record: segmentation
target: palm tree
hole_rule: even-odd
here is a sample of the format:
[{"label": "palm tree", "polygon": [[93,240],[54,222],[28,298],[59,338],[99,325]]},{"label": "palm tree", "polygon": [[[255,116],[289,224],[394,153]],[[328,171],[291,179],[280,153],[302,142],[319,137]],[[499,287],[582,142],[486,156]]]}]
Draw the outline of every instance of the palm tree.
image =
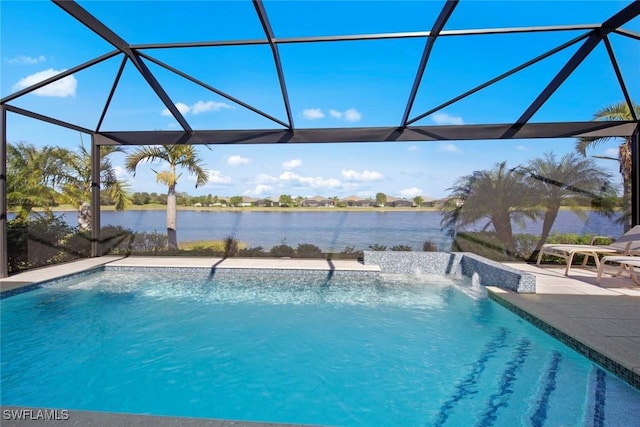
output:
[{"label": "palm tree", "polygon": [[70,155],[68,150],[58,147],[46,146],[39,148],[31,144],[22,142],[7,145],[7,203],[9,208],[18,208],[18,217],[26,218],[36,206],[48,210],[59,196],[58,190],[65,176],[66,162]]},{"label": "palm tree", "polygon": [[[83,217],[91,210],[86,208],[91,203],[91,184],[92,180],[91,173],[92,164],[91,155],[81,142],[79,150],[70,154],[67,161],[67,172],[62,189],[62,196],[65,201],[71,204],[80,211],[78,219],[79,225],[82,231],[90,230],[90,218]],[[123,181],[117,179],[116,171],[111,162],[107,157],[111,153],[125,151],[121,147],[111,146],[101,146],[100,151],[100,180],[101,186],[107,193],[110,199],[114,201],[116,210],[121,211],[127,208],[132,202],[132,196],[128,190],[129,186]]]},{"label": "palm tree", "polygon": [[[620,170],[623,180],[623,197],[625,212],[623,216],[625,231],[631,228],[631,171],[632,166],[631,153],[632,137],[626,137],[622,143],[618,146],[618,158],[608,158],[618,160],[620,164]],[[623,101],[618,103],[604,107],[593,115],[593,119],[597,121],[632,121],[634,120],[631,110],[626,102]],[[576,150],[585,157],[587,153],[587,149],[595,146],[610,139],[610,137],[583,137],[578,140],[576,144]],[[640,117],[640,106],[636,103],[632,101],[632,107],[635,113],[636,117]]]},{"label": "palm tree", "polygon": [[610,174],[603,169],[598,167],[595,161],[583,158],[576,153],[567,153],[559,159],[552,153],[546,153],[541,157],[530,160],[527,166],[520,169],[527,174],[531,182],[531,190],[535,196],[537,204],[542,205],[545,210],[543,220],[541,235],[535,249],[531,255],[530,260],[535,259],[542,246],[546,241],[560,209],[561,205],[567,206],[579,216],[585,216],[584,210],[580,208],[586,204],[596,207],[597,212],[610,216],[613,211],[613,203],[606,203],[615,199],[615,192],[612,186]]},{"label": "palm tree", "polygon": [[169,250],[177,250],[177,230],[176,186],[181,174],[176,173],[178,168],[182,168],[186,169],[188,173],[196,176],[196,188],[207,183],[208,179],[208,172],[204,169],[202,161],[198,156],[193,146],[187,145],[164,145],[160,146],[144,146],[140,147],[126,157],[126,166],[128,171],[135,175],[137,166],[141,163],[167,162],[169,166],[169,171],[164,171],[156,172],[156,181],[160,183],[168,186],[167,201],[167,227]]},{"label": "palm tree", "polygon": [[536,206],[524,175],[506,167],[506,162],[496,164],[492,170],[477,171],[470,175],[461,177],[453,185],[449,198],[453,202],[445,204],[441,209],[443,216],[441,224],[453,232],[484,219],[488,220],[483,227],[484,231],[491,226],[494,230],[497,238],[503,245],[508,254],[515,254],[515,241],[513,237],[512,222],[522,223],[525,218],[536,219],[539,215],[539,210]]}]

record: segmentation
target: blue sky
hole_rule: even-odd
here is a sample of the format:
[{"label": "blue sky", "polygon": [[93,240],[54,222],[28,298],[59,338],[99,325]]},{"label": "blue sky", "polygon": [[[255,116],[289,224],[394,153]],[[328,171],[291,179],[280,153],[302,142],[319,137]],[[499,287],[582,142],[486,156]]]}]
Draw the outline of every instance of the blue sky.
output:
[{"label": "blue sky", "polygon": [[[398,197],[443,198],[456,178],[505,160],[513,167],[549,151],[559,154],[574,150],[574,140],[468,141],[302,145],[217,145],[197,147],[211,176],[206,187],[194,189],[194,180],[184,174],[177,189],[192,194],[271,196],[286,194],[305,196],[373,196],[379,191]],[[400,122],[424,46],[425,39],[390,40],[280,45],[280,52],[296,128],[332,127],[395,126]],[[1,1],[1,97],[7,95],[114,49],[49,1]],[[123,2],[79,1],[82,6],[131,44],[180,41],[260,39],[265,37],[250,1],[209,1],[183,2]],[[579,30],[559,33],[519,34],[505,36],[441,37],[435,45],[411,114],[415,116],[579,35]],[[442,5],[441,1],[408,1],[304,2],[264,1],[276,37],[284,37],[429,30]],[[257,46],[159,50],[145,50],[149,54],[285,122],[286,115],[269,47]],[[417,122],[422,125],[445,124],[504,123],[517,119],[580,45],[575,45],[517,74]],[[627,5],[629,1],[491,2],[462,0],[444,29],[600,23]],[[94,129],[121,61],[119,56],[14,101],[10,104]],[[600,44],[531,121],[589,120],[596,109],[623,99],[604,47]],[[146,63],[194,129],[280,128],[275,124],[150,62]],[[135,69],[128,63],[100,130],[171,130],[180,128]],[[8,141],[78,147],[81,137],[78,133],[8,113]],[[640,42],[613,33],[610,38],[632,97],[640,101]],[[134,191],[164,192],[149,167],[141,167],[134,178],[123,170],[123,156],[117,155],[112,160]],[[616,140],[598,147],[591,155],[615,154]],[[599,160],[620,181],[616,162]],[[624,27],[640,33],[638,17]]]}]

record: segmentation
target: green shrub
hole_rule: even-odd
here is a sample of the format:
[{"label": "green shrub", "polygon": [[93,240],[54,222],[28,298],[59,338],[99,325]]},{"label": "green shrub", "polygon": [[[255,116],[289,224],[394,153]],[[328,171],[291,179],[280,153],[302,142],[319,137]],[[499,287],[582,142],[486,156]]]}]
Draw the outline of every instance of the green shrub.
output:
[{"label": "green shrub", "polygon": [[264,249],[261,245],[256,247],[240,249],[239,254],[239,256],[246,257],[257,257],[266,256],[266,252],[265,254]]},{"label": "green shrub", "polygon": [[362,260],[364,255],[362,250],[357,249],[355,246],[348,246],[338,253],[327,253],[327,259],[353,259]]},{"label": "green shrub", "polygon": [[322,250],[318,246],[311,244],[299,244],[296,251],[298,257],[307,258],[322,258],[323,256]]},{"label": "green shrub", "polygon": [[437,252],[438,250],[438,245],[431,241],[426,241],[423,243],[422,250],[422,251],[427,252]]},{"label": "green shrub", "polygon": [[23,219],[17,218],[7,222],[7,229],[8,271],[12,274],[29,269],[62,262],[66,259],[64,244],[77,229],[68,225],[62,217],[50,214]]},{"label": "green shrub", "polygon": [[414,249],[410,246],[406,245],[396,245],[392,247],[391,246],[391,251],[411,251]]},{"label": "green shrub", "polygon": [[280,244],[280,245],[272,247],[269,253],[271,255],[269,256],[278,257],[293,257],[295,254],[295,250],[291,247],[287,245],[284,243]]},{"label": "green shrub", "polygon": [[372,244],[374,245],[369,245],[368,248],[373,251],[386,251],[387,247],[386,245]]}]

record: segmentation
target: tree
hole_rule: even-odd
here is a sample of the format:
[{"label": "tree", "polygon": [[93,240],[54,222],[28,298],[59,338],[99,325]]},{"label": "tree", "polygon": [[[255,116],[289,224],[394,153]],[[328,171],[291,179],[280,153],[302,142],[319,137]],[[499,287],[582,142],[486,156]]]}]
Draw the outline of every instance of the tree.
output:
[{"label": "tree", "polygon": [[[632,227],[631,220],[631,170],[632,166],[631,155],[632,137],[626,137],[622,143],[618,146],[618,158],[603,157],[619,161],[620,170],[623,180],[623,198],[625,210],[623,217],[625,231],[627,231]],[[627,121],[633,121],[634,119],[628,104],[624,101],[606,106],[599,110],[593,115],[593,119],[599,121],[612,121],[616,120]],[[587,153],[587,149],[592,148],[599,144],[609,140],[611,137],[583,137],[578,140],[576,144],[576,151],[586,157]],[[632,101],[632,107],[635,113],[636,117],[640,117],[640,106],[636,103]]]},{"label": "tree", "polygon": [[583,158],[575,153],[566,154],[559,159],[552,153],[545,153],[543,157],[530,160],[527,166],[521,169],[530,179],[531,189],[538,203],[545,208],[540,239],[530,259],[535,259],[542,246],[546,241],[559,212],[560,206],[569,206],[578,216],[584,216],[584,212],[580,207],[588,203],[597,207],[596,211],[610,216],[613,210],[613,204],[607,202],[615,199],[615,192],[612,186],[610,174],[603,169],[598,167],[595,161]]},{"label": "tree", "polygon": [[486,230],[489,226],[493,227],[497,239],[502,243],[509,254],[515,254],[515,243],[512,230],[512,222],[522,223],[525,218],[536,219],[539,214],[539,209],[535,205],[534,197],[530,192],[524,175],[506,167],[506,162],[496,164],[492,170],[477,171],[472,174],[459,178],[450,189],[451,193],[449,199],[456,202],[446,203],[441,209],[443,216],[442,225],[454,232],[484,219],[488,220],[482,230]]},{"label": "tree", "polygon": [[291,207],[293,204],[293,200],[291,196],[292,195],[282,194],[279,198],[279,205],[285,207]]},{"label": "tree", "polygon": [[185,169],[189,174],[196,176],[196,188],[208,182],[208,174],[203,164],[192,145],[163,145],[161,146],[143,146],[138,148],[126,157],[126,168],[135,175],[137,166],[142,163],[166,162],[170,170],[156,172],[156,181],[168,186],[167,199],[167,224],[168,244],[170,250],[177,250],[177,217],[176,194],[176,186],[181,175],[177,172],[179,168]]},{"label": "tree", "polygon": [[[92,180],[92,161],[90,152],[81,144],[78,151],[68,153],[65,158],[66,166],[66,172],[63,178],[64,182],[61,187],[62,199],[79,210],[78,220],[81,231],[86,231],[90,229],[90,205],[92,198],[91,190]],[[132,196],[128,189],[126,182],[117,178],[115,169],[107,156],[115,152],[125,152],[121,147],[111,146],[101,146],[100,151],[100,184],[104,192],[108,194],[109,199],[114,201],[116,210],[121,211],[127,208],[132,202]]]},{"label": "tree", "polygon": [[7,145],[7,200],[8,208],[18,208],[18,217],[26,219],[35,207],[45,208],[46,211],[54,204],[59,197],[59,189],[64,179],[67,160],[70,155],[69,151],[60,147],[46,146],[39,148],[31,144],[22,142]]},{"label": "tree", "polygon": [[385,204],[388,197],[383,193],[380,192],[376,194],[376,204],[377,206],[384,207]]},{"label": "tree", "polygon": [[229,200],[229,204],[234,207],[238,207],[241,204],[243,200],[242,196],[232,196]]},{"label": "tree", "polygon": [[419,196],[415,196],[413,200],[417,207],[421,207],[424,202],[424,201],[423,197]]}]

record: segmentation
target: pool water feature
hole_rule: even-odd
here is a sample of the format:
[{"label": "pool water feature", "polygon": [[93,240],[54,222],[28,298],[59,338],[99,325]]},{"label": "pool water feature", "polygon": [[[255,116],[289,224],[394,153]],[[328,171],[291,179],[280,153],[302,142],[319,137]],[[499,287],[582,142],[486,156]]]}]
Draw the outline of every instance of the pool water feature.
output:
[{"label": "pool water feature", "polygon": [[636,425],[640,408],[640,392],[489,299],[470,281],[430,275],[388,275],[381,278],[321,272],[291,275],[250,272],[228,272],[197,269],[172,273],[168,269],[122,270],[108,268],[93,274],[62,281],[1,300],[2,362],[2,404],[53,408],[326,425],[475,425],[479,426],[520,425]]}]

